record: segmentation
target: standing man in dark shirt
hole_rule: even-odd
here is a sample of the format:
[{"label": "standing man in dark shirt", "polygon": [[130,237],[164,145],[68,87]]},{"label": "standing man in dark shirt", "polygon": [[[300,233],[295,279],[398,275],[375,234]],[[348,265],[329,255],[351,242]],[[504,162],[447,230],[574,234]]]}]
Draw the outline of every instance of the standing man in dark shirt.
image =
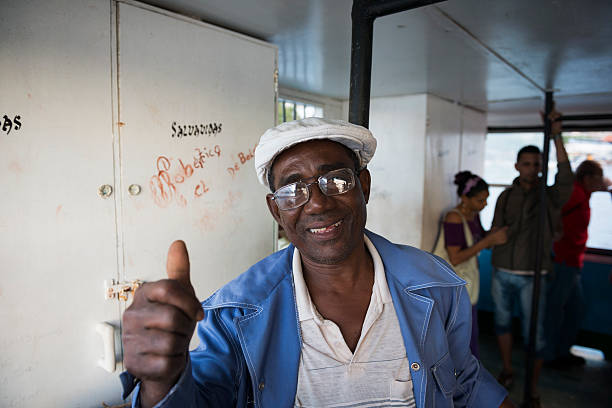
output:
[{"label": "standing man in dark shirt", "polygon": [[[503,363],[503,369],[498,378],[499,382],[508,388],[513,384],[513,373],[511,357],[513,339],[512,334],[512,321],[513,301],[518,300],[521,313],[521,324],[524,341],[528,343],[533,287],[533,278],[535,270],[540,198],[538,184],[547,181],[541,179],[542,158],[539,148],[535,146],[525,146],[518,153],[515,168],[519,173],[512,185],[501,193],[496,204],[492,228],[508,227],[508,243],[495,246],[492,253],[492,263],[494,268],[492,280],[492,296],[494,303],[495,330]],[[543,232],[542,272],[543,278],[552,268],[552,259],[549,255],[552,249],[554,224],[562,207],[571,195],[573,180],[573,176],[561,135],[561,122],[556,120],[562,115],[554,110],[550,116],[552,123],[551,135],[555,145],[558,169],[554,185],[546,187],[547,201],[547,213]],[[542,279],[536,346],[538,357],[535,363],[531,389],[532,401],[528,401],[528,407],[540,407],[537,391],[537,384],[543,361],[541,355],[545,345],[543,328],[546,280]]]},{"label": "standing man in dark shirt", "polygon": [[590,209],[589,202],[592,191],[606,191],[610,184],[610,180],[604,179],[602,167],[597,161],[585,160],[578,166],[572,194],[569,200],[563,207],[561,212],[563,232],[562,237],[554,243],[554,273],[549,282],[550,287],[547,294],[546,333],[546,350],[545,357],[552,367],[560,368],[576,365],[584,364],[584,358],[570,354],[570,348],[576,338],[579,327],[579,322],[584,310],[584,302],[581,283],[581,275],[588,236],[588,227],[590,219]]}]

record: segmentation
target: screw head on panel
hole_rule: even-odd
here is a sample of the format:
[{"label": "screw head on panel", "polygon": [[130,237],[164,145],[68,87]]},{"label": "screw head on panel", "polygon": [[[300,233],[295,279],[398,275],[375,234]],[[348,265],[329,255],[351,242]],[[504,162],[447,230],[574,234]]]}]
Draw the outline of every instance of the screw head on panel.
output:
[{"label": "screw head on panel", "polygon": [[134,196],[140,194],[140,193],[142,189],[140,185],[136,184],[132,184],[128,187],[128,191],[130,195]]},{"label": "screw head on panel", "polygon": [[107,198],[111,196],[113,191],[113,187],[111,185],[105,184],[98,188],[98,195],[103,198]]}]

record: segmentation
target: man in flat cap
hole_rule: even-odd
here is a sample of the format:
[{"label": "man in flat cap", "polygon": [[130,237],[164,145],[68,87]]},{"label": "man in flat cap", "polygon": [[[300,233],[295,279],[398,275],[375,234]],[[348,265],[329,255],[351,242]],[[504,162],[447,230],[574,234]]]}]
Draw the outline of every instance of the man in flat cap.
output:
[{"label": "man in flat cap", "polygon": [[[367,129],[345,122],[311,118],[279,125],[263,134],[255,153],[255,164],[259,180],[273,191],[265,197],[272,216],[284,230],[292,245],[262,260],[200,304],[189,281],[189,262],[183,241],[173,242],[168,255],[168,279],[146,284],[139,288],[123,319],[124,360],[127,371],[121,375],[127,394],[134,389],[133,406],[152,407],[388,407],[511,407],[505,391],[470,352],[470,302],[462,280],[442,260],[415,248],[394,244],[366,229],[366,207],[370,192],[370,175],[366,167],[376,148],[376,141]],[[189,353],[188,345],[196,323],[201,345]]]}]

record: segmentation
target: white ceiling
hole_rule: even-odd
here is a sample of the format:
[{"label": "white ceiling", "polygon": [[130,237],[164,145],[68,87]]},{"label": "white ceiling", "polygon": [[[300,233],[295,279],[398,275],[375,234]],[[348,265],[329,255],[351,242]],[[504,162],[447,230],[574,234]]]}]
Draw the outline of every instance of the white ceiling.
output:
[{"label": "white ceiling", "polygon": [[[537,110],[543,108],[543,90],[554,89],[559,108],[565,113],[612,112],[612,3],[608,0],[450,0],[439,4],[380,18],[375,22],[372,77],[372,97],[426,92],[489,112],[494,124],[532,124],[528,123],[504,123],[503,116],[538,124]],[[279,46],[279,81],[281,86],[339,99],[348,99],[349,88],[352,0],[146,0],[146,2],[268,41]]]}]

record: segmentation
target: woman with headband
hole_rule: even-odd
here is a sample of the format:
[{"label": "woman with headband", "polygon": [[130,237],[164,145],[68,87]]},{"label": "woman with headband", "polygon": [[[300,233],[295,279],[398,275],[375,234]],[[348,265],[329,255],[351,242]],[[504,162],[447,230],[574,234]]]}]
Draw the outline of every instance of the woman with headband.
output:
[{"label": "woman with headband", "polygon": [[479,357],[477,312],[476,304],[479,296],[479,272],[477,258],[478,253],[483,249],[505,243],[507,239],[506,233],[507,227],[492,231],[486,234],[480,222],[479,213],[487,204],[488,193],[488,184],[480,177],[468,171],[461,171],[455,175],[454,183],[458,186],[457,193],[460,198],[459,204],[445,215],[441,232],[434,253],[446,259],[453,267],[459,276],[467,282],[466,286],[472,306],[472,331],[470,345],[472,352],[477,358]]}]

